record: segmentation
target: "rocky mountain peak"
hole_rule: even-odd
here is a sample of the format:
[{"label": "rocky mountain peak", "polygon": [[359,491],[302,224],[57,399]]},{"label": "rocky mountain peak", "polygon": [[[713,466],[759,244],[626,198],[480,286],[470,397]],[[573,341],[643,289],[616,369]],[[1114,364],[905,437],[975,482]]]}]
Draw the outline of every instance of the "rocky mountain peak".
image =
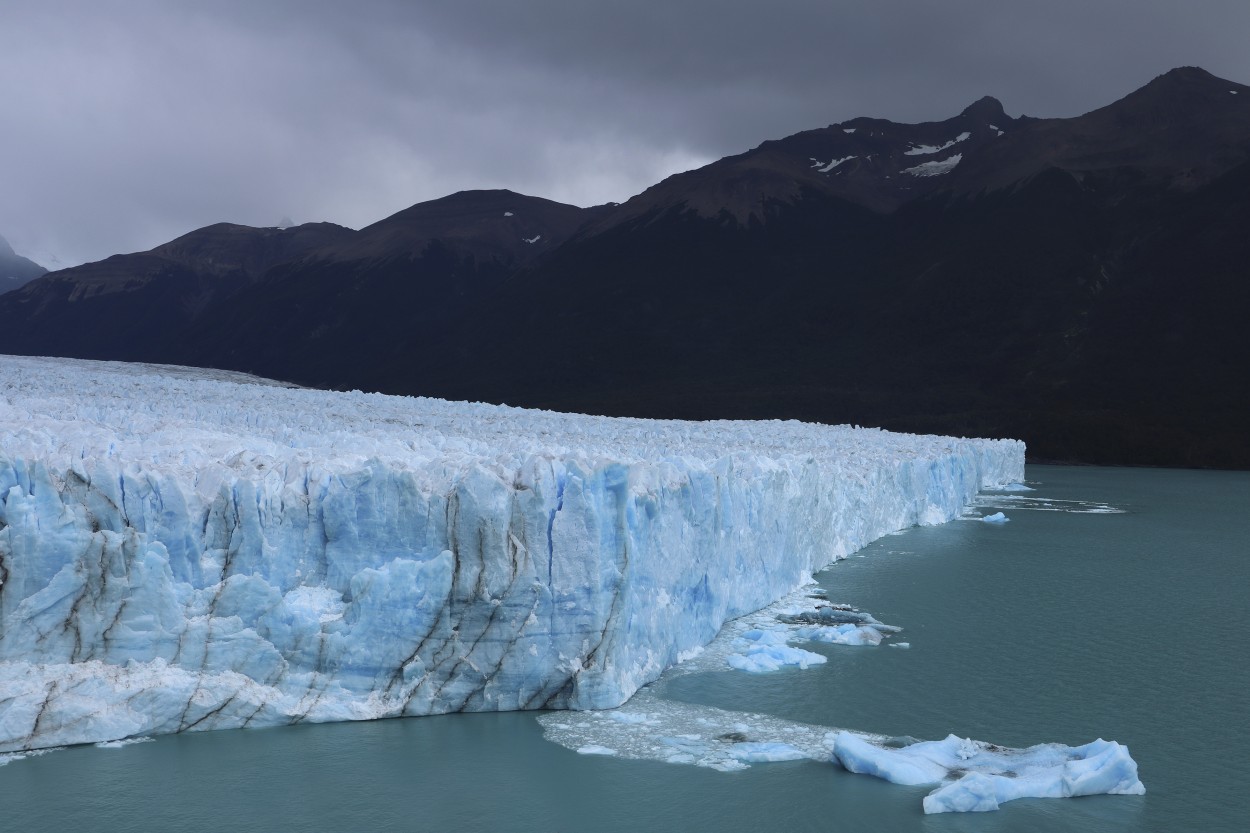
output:
[{"label": "rocky mountain peak", "polygon": [[984,96],[971,104],[962,111],[960,115],[983,123],[996,123],[1009,120],[1005,113],[1002,103],[997,99],[991,96]]},{"label": "rocky mountain peak", "polygon": [[0,292],[6,292],[23,285],[47,272],[45,268],[27,258],[17,254],[5,238],[0,235]]}]

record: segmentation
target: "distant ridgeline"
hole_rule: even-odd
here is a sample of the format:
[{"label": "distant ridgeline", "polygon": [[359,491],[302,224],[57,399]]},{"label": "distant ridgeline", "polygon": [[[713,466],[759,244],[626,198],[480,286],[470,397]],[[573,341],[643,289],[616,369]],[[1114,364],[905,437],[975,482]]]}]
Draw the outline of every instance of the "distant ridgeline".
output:
[{"label": "distant ridgeline", "polygon": [[878,425],[901,431],[1024,438],[1038,460],[1249,468],[1250,342],[1242,335],[1250,304],[1250,88],[1184,67],[1099,110],[1072,119],[1009,118],[995,99],[985,97],[947,121],[907,125],[867,117],[800,133],[667,179],[624,203],[584,209],[505,191],[472,191],[413,206],[358,232],[323,222],[282,229],[218,224],[153,249],[53,273],[0,298],[0,352],[165,362],[243,370],[307,385],[415,394],[606,414],[704,419],[779,417]]},{"label": "distant ridgeline", "polygon": [[45,274],[48,270],[28,258],[18,255],[4,237],[0,235],[0,294],[19,288],[35,278]]}]

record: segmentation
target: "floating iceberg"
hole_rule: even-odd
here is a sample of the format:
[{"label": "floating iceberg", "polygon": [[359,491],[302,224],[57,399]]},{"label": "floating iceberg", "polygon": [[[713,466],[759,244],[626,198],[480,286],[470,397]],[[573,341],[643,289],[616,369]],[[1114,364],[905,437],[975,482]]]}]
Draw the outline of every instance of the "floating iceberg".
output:
[{"label": "floating iceberg", "polygon": [[792,598],[780,607],[773,622],[743,629],[732,642],[734,652],[727,655],[724,660],[733,668],[751,673],[767,673],[790,665],[803,669],[827,662],[823,655],[789,645],[790,641],[813,642],[854,646],[877,646],[886,636],[902,631],[899,627],[883,624],[870,615],[846,605],[834,605],[822,599],[813,604],[809,598],[798,604]]},{"label": "floating iceberg", "polygon": [[923,800],[924,813],[995,811],[1001,803],[1022,797],[1059,798],[1101,794],[1140,795],[1146,791],[1126,746],[1100,739],[1082,746],[1071,747],[1060,744],[1044,744],[1022,749],[1008,749],[951,735],[941,741],[918,742],[898,749],[886,748],[851,732],[841,732],[835,737],[833,755],[848,771],[874,775],[896,784],[915,785],[946,782]]},{"label": "floating iceberg", "polygon": [[827,660],[823,655],[786,645],[784,640],[780,643],[757,643],[727,657],[727,663],[733,668],[752,673],[762,673],[775,671],[784,666],[796,666],[802,669],[818,664],[824,664]]},{"label": "floating iceberg", "polygon": [[994,524],[1003,524],[1008,522],[1009,520],[1002,511],[979,518],[982,522]]},{"label": "floating iceberg", "polygon": [[892,531],[925,521],[954,519],[981,487],[1023,479],[1022,442],[967,440],[785,422],[683,422],[598,418],[422,399],[295,389],[218,371],[0,356],[0,753],[183,731],[486,710],[612,707],[711,640],[723,625],[802,586],[812,572]]}]

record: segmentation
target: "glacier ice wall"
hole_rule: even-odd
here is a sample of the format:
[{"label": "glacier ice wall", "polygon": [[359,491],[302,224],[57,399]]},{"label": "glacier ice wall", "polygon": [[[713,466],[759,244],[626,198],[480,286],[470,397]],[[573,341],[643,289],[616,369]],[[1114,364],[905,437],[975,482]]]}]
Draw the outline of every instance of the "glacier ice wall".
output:
[{"label": "glacier ice wall", "polygon": [[0,752],[181,731],[481,710],[613,707],[716,634],[725,621],[764,606],[800,585],[808,574],[898,528],[953,519],[981,486],[1021,481],[1024,446],[1018,441],[957,439],[785,422],[682,422],[590,417],[433,400],[295,389],[232,375],[154,366],[0,356]]}]

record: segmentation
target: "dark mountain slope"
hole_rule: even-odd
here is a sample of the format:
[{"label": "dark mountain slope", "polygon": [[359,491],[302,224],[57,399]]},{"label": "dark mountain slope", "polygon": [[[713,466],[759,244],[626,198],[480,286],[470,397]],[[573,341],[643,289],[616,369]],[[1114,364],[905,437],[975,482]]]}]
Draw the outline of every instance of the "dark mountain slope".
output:
[{"label": "dark mountain slope", "polygon": [[[249,368],[250,372],[321,386],[394,390],[418,351],[444,356],[472,349],[476,339],[473,313],[492,300],[505,278],[542,257],[610,207],[584,209],[503,190],[462,192],[413,206],[362,230],[345,243],[276,267],[233,302],[205,317],[187,331],[170,360],[191,364]],[[223,331],[233,334],[228,340],[217,337]]]},{"label": "dark mountain slope", "polygon": [[458,254],[471,256],[476,262],[495,261],[509,266],[527,263],[562,243],[601,209],[585,209],[540,198],[522,195],[508,190],[477,190],[459,192],[443,198],[416,204],[361,230],[350,245],[340,246],[334,253],[334,259],[345,261],[401,256],[420,256],[431,241],[439,241]]},{"label": "dark mountain slope", "polygon": [[1250,87],[1226,81],[1195,67],[1174,69],[1115,103],[1075,118],[1040,119],[1007,117],[997,99],[984,97],[950,120],[910,125],[865,117],[767,142],[754,149],[669,178],[623,204],[620,210],[604,220],[601,228],[638,217],[673,210],[691,210],[713,219],[724,212],[742,225],[764,218],[762,204],[794,201],[802,191],[818,191],[886,214],[938,191],[973,194],[1010,186],[1053,168],[1080,173],[1128,167],[1174,186],[1197,187],[1244,160],[1250,138]]},{"label": "dark mountain slope", "polygon": [[314,223],[286,229],[251,227],[222,223],[200,229],[145,252],[117,256],[48,274],[0,298],[0,337],[4,352],[137,361],[166,361],[182,338],[187,326],[215,304],[223,304],[277,263],[288,261],[350,237],[353,231],[330,223]]},{"label": "dark mountain slope", "polygon": [[723,212],[741,225],[766,218],[762,208],[792,202],[813,191],[886,213],[903,204],[945,186],[943,173],[958,169],[960,159],[983,150],[1014,129],[1016,121],[1005,115],[999,102],[987,96],[967,108],[958,116],[941,122],[902,124],[864,117],[764,143],[749,152],[723,159],[702,168],[674,175],[623,204],[599,226],[599,230],[646,215],[673,210],[691,210],[705,217],[717,218]]},{"label": "dark mountain slope", "polygon": [[968,156],[950,179],[950,189],[962,193],[1005,187],[1051,167],[1079,173],[1130,168],[1141,175],[1175,187],[1192,188],[1210,181],[1244,160],[1250,147],[1250,87],[1220,79],[1198,68],[1184,66],[1158,77],[1142,88],[1109,105],[1073,119],[1021,119],[1002,142],[988,145],[982,153]]},{"label": "dark mountain slope", "polygon": [[[1093,462],[1250,467],[1250,439],[1242,427],[1250,406],[1250,343],[1241,335],[1250,307],[1250,89],[1183,67],[1110,105],[1074,119],[1008,118],[996,100],[983,98],[952,119],[913,126],[865,118],[791,136],[664,181],[620,206],[580,209],[505,192],[467,192],[413,207],[364,229],[273,256],[166,246],[117,267],[94,263],[57,291],[27,289],[0,300],[0,351],[33,352],[141,358],[239,369],[313,385],[484,400],[598,413],[686,418],[775,417],[881,425],[898,430],[1023,437],[1035,457]],[[31,284],[59,288],[58,273]]]},{"label": "dark mountain slope", "polygon": [[47,269],[27,258],[16,254],[7,241],[0,235],[0,294],[19,288],[28,282],[46,273]]},{"label": "dark mountain slope", "polygon": [[470,335],[457,351],[439,351],[439,336],[412,344],[406,363],[383,384],[384,389],[593,412],[694,418],[782,417],[881,424],[902,430],[1024,436],[1037,456],[1098,462],[1250,466],[1250,452],[1240,424],[1250,407],[1243,378],[1250,360],[1239,332],[1250,311],[1246,288],[1250,254],[1243,241],[1250,201],[1245,164],[1204,185],[1179,189],[1150,173],[1124,167],[1074,173],[1051,168],[1013,187],[974,197],[939,193],[884,216],[817,192],[763,205],[765,218],[742,228],[729,218],[660,210],[568,244],[541,265],[502,284],[490,303],[454,325]]}]

